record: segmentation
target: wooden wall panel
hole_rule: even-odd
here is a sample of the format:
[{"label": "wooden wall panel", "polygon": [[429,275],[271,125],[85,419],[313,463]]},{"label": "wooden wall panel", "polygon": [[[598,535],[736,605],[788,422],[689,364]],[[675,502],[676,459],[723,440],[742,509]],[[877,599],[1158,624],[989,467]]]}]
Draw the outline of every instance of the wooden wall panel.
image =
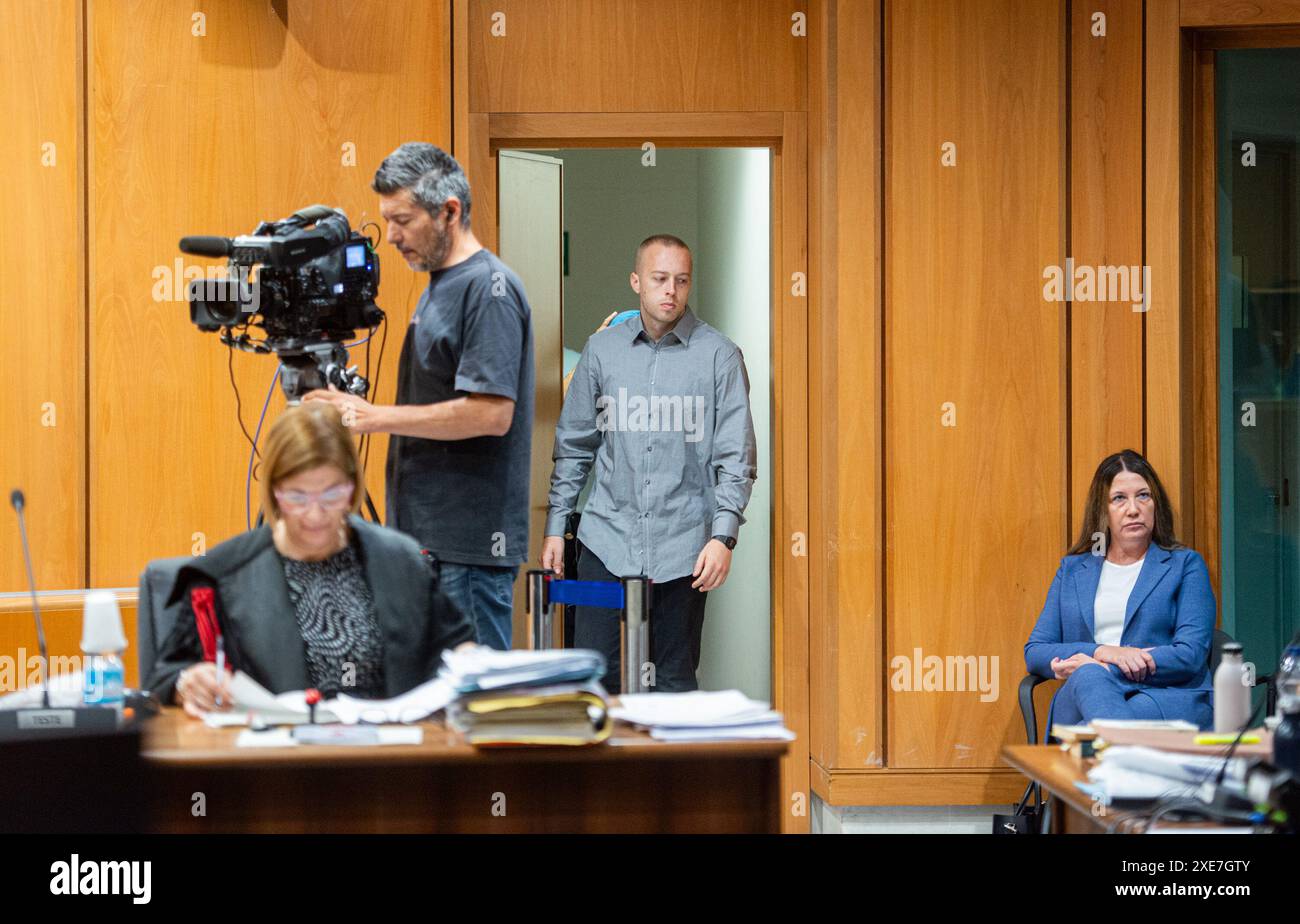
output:
[{"label": "wooden wall panel", "polygon": [[[379,161],[401,142],[419,139],[450,146],[449,6],[428,0],[382,3],[266,3],[261,0],[226,0],[201,4],[205,34],[195,35],[194,9],[162,0],[126,3],[91,0],[88,15],[93,61],[90,73],[90,413],[91,585],[133,585],[149,558],[191,553],[198,533],[209,546],[245,528],[243,491],[249,449],[237,425],[224,347],[192,326],[183,300],[154,300],[155,273],[169,274],[179,256],[175,243],[183,234],[246,234],[259,220],[280,218],[315,202],[343,207],[355,227],[378,218],[378,202],[368,186]],[[382,284],[379,302],[391,318],[379,399],[390,401],[402,337],[425,277],[410,271],[392,248],[381,244]],[[237,354],[233,359],[247,428],[253,429],[276,364],[270,357]],[[387,440],[379,438],[370,449],[369,485],[382,511],[382,472]],[[271,415],[283,405],[277,389]],[[186,266],[213,263],[188,257]]]},{"label": "wooden wall panel", "polygon": [[[1065,523],[1063,308],[1042,301],[1042,269],[1063,260],[1064,25],[1062,7],[1023,0],[960,2],[911,0],[886,7],[885,298],[885,441],[887,765],[892,768],[996,767],[1001,742],[1023,740],[1014,694],[1023,670],[1022,648],[1058,562]],[[894,658],[914,659],[919,656],[998,658],[997,699],[985,703],[977,692],[911,692],[893,689]],[[957,166],[941,166],[941,144],[956,143]],[[956,413],[956,426],[942,426],[946,401]]]},{"label": "wooden wall panel", "polygon": [[772,618],[773,708],[782,712],[787,727],[797,735],[781,763],[782,833],[807,833],[810,825],[809,680],[810,590],[808,557],[789,555],[783,538],[808,529],[811,479],[808,428],[809,335],[807,298],[784,283],[809,268],[808,229],[808,121],[806,112],[785,112],[781,144],[772,157],[773,332],[780,344],[772,349],[772,399],[774,482],[771,563],[773,578]]},{"label": "wooden wall panel", "polygon": [[1232,26],[1292,25],[1300,23],[1300,0],[1180,0],[1181,25],[1186,28],[1198,28]]},{"label": "wooden wall panel", "polygon": [[7,340],[0,350],[0,492],[0,592],[27,590],[28,583],[8,492],[21,487],[27,498],[26,516],[38,586],[45,589],[79,588],[85,583],[84,366],[85,340],[81,128],[81,6],[78,0],[14,0],[0,4],[0,111],[5,112],[5,130],[0,135],[0,218],[0,326]]},{"label": "wooden wall panel", "polygon": [[813,255],[810,384],[812,501],[810,573],[814,596],[809,639],[812,754],[822,768],[872,768],[883,764],[884,699],[882,581],[883,556],[881,478],[881,218],[880,5],[874,0],[827,0],[817,6],[811,64],[810,107],[816,155],[810,160],[810,244]]},{"label": "wooden wall panel", "polygon": [[1182,540],[1200,549],[1201,537],[1194,535],[1190,382],[1190,329],[1184,296],[1188,290],[1182,215],[1190,210],[1190,150],[1187,146],[1189,118],[1184,107],[1191,101],[1183,87],[1184,60],[1187,53],[1178,24],[1178,0],[1147,0],[1145,34],[1145,219],[1146,262],[1151,268],[1152,296],[1146,318],[1145,396],[1146,404],[1146,455],[1158,472],[1174,507],[1176,528]]},{"label": "wooden wall panel", "polygon": [[[594,0],[472,0],[469,5],[469,105],[474,112],[649,112],[749,110],[804,110],[807,106],[806,69],[808,39],[792,34],[792,17],[807,10],[808,4],[799,0]],[[644,129],[652,134],[657,125],[650,123]]]},{"label": "wooden wall panel", "polygon": [[[40,670],[38,664],[39,646],[29,596],[0,597],[0,653],[14,660],[0,667],[0,683],[19,676],[18,672],[24,664],[27,668],[22,676],[27,679]],[[80,647],[83,622],[84,591],[65,594],[43,594],[40,603],[48,651],[55,676],[68,662],[57,659],[82,658]],[[135,644],[137,607],[136,591],[129,589],[117,593],[124,631],[128,645],[123,657],[126,687],[137,688],[139,684],[138,656]],[[0,685],[0,695],[15,691]],[[19,682],[20,687],[27,686],[25,679]]]},{"label": "wooden wall panel", "polygon": [[1185,146],[1190,149],[1193,207],[1187,224],[1190,246],[1192,310],[1189,314],[1195,345],[1190,366],[1190,388],[1194,417],[1190,435],[1194,449],[1192,475],[1195,493],[1192,529],[1197,551],[1204,557],[1215,590],[1221,589],[1220,475],[1219,436],[1219,366],[1217,250],[1217,186],[1213,50],[1200,47],[1198,41],[1191,64],[1192,101],[1189,109],[1193,140]]},{"label": "wooden wall panel", "polygon": [[[1070,31],[1070,249],[1075,269],[1095,269],[1098,279],[1109,278],[1102,268],[1138,268],[1127,277],[1130,299],[1143,263],[1143,0],[1100,0],[1090,4],[1073,4]],[[1143,452],[1143,312],[1133,311],[1132,300],[1076,301],[1070,306],[1070,539],[1079,527],[1086,494],[1097,464],[1107,455],[1128,447]],[[1105,36],[1093,35],[1093,15],[1105,13]]]}]

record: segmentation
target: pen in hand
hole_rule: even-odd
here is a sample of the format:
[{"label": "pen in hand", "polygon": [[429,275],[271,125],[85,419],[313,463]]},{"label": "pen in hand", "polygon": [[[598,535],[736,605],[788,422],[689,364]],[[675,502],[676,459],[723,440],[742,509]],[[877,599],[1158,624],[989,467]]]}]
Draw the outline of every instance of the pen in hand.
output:
[{"label": "pen in hand", "polygon": [[221,690],[224,679],[225,659],[223,636],[218,633],[216,641],[216,658],[217,690],[215,703],[218,708],[223,706]]}]

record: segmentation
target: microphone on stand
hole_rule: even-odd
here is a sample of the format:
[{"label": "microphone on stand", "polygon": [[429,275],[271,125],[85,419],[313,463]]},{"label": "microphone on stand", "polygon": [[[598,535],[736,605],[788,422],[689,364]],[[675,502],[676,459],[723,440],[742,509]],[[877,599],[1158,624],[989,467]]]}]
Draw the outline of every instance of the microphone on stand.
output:
[{"label": "microphone on stand", "polygon": [[25,497],[20,489],[15,488],[10,495],[11,504],[16,512],[19,524],[21,543],[23,549],[27,576],[31,593],[35,623],[37,631],[38,645],[42,666],[43,690],[43,705],[45,709],[50,709],[50,681],[48,653],[34,577],[32,562],[24,517]]},{"label": "microphone on stand", "polygon": [[117,713],[115,709],[81,705],[62,707],[52,707],[50,692],[51,683],[47,645],[41,616],[24,516],[25,498],[21,489],[14,489],[10,495],[11,504],[17,513],[28,580],[31,593],[42,668],[43,685],[41,706],[0,711],[0,740],[29,738],[34,735],[55,734],[105,733],[117,730]]}]

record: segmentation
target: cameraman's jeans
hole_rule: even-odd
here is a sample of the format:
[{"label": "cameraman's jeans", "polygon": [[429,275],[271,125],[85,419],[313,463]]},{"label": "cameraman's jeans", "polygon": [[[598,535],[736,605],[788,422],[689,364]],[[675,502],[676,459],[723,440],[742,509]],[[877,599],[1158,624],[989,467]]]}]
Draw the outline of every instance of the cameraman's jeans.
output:
[{"label": "cameraman's jeans", "polygon": [[513,589],[518,567],[496,567],[460,564],[438,561],[439,588],[461,611],[474,627],[478,643],[499,650],[511,649],[513,605]]}]

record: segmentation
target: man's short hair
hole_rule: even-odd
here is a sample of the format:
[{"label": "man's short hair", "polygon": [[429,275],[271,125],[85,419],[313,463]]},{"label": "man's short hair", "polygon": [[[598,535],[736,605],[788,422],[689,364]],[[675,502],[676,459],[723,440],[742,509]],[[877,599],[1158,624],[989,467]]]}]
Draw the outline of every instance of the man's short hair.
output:
[{"label": "man's short hair", "polygon": [[460,226],[467,230],[470,226],[471,199],[469,183],[459,163],[449,154],[433,144],[421,142],[407,142],[395,149],[380,165],[375,174],[372,184],[373,191],[382,195],[392,195],[404,190],[410,190],[413,201],[434,216],[451,196],[457,198],[461,205]]},{"label": "man's short hair", "polygon": [[655,245],[680,248],[692,253],[689,247],[682,239],[670,234],[655,234],[642,241],[637,248],[634,257],[634,270],[639,271],[641,255],[649,247]]}]

